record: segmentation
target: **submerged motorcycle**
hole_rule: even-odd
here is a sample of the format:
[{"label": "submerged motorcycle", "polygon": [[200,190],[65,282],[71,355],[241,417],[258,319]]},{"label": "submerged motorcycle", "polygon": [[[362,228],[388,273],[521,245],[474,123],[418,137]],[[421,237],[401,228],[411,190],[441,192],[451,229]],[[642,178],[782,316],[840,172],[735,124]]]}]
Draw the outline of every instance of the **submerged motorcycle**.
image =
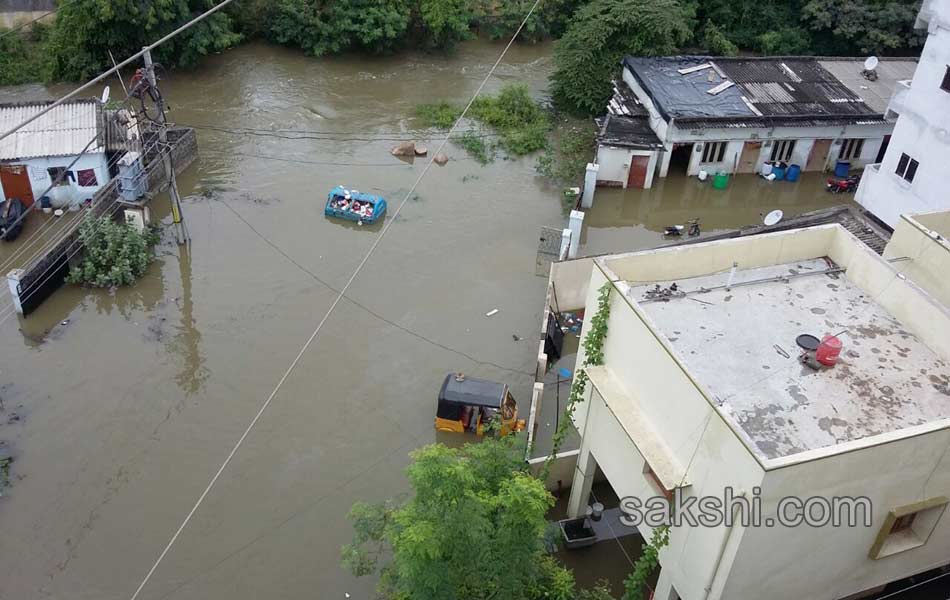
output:
[{"label": "submerged motorcycle", "polygon": [[701,232],[699,223],[699,219],[694,219],[687,221],[686,225],[673,225],[664,228],[664,235],[668,237],[678,237],[683,235],[684,231],[691,237],[699,236]]}]

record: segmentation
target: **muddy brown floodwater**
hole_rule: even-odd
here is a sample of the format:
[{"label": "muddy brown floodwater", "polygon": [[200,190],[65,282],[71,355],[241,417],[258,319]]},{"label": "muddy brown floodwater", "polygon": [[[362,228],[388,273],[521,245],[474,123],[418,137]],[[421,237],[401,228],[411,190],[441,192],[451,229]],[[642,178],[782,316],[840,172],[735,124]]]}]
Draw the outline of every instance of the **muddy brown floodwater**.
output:
[{"label": "muddy brown floodwater", "polygon": [[[338,183],[385,195],[394,209],[423,169],[424,161],[407,164],[388,155],[390,147],[420,127],[412,116],[416,103],[445,99],[464,103],[502,50],[500,45],[472,41],[449,57],[422,55],[312,59],[290,50],[255,43],[209,58],[193,72],[172,74],[163,84],[174,121],[199,128],[200,159],[179,179],[192,245],[181,252],[167,229],[156,261],[136,287],[113,292],[64,287],[26,320],[11,318],[0,323],[0,440],[16,455],[11,486],[0,500],[0,599],[128,599],[334,298],[327,286],[342,287],[379,230],[326,220],[322,212],[326,191]],[[372,597],[373,580],[349,577],[339,566],[340,547],[350,534],[344,515],[355,500],[381,500],[407,491],[403,470],[411,450],[437,439],[432,426],[437,391],[445,372],[458,370],[509,383],[524,408],[530,399],[544,280],[534,275],[539,227],[563,224],[558,192],[535,177],[533,158],[480,166],[449,144],[450,164],[432,168],[350,290],[339,307],[139,597],[144,600]],[[776,186],[769,193],[741,183],[718,195],[683,178],[670,178],[650,192],[601,190],[585,226],[585,252],[625,250],[660,243],[662,226],[697,216],[711,229],[746,225],[774,207],[793,213],[833,203],[835,199]],[[513,46],[487,90],[518,80],[542,95],[551,66],[549,45]],[[0,102],[62,94],[68,87],[0,89]],[[274,136],[277,129],[307,130],[306,140]],[[151,205],[157,217],[169,222],[167,197]],[[0,263],[18,247],[0,244]],[[46,218],[36,214],[22,240]],[[418,135],[434,151],[436,138]]]},{"label": "muddy brown floodwater", "polygon": [[[337,183],[385,195],[394,209],[424,167],[421,159],[410,165],[388,155],[399,133],[419,129],[412,116],[415,104],[444,98],[465,103],[501,51],[501,45],[471,42],[449,57],[408,54],[385,58],[353,57],[315,60],[284,49],[254,43],[206,60],[198,70],[170,75],[164,86],[175,122],[219,128],[199,130],[200,159],[180,180],[193,245],[181,255],[169,230],[146,277],[131,289],[111,293],[64,287],[27,319],[0,323],[0,390],[5,406],[0,435],[14,450],[13,485],[0,500],[0,599],[125,599],[132,593],[335,296],[307,272],[341,288],[380,228],[343,225],[323,217],[324,194]],[[339,567],[340,548],[350,534],[344,517],[354,500],[381,500],[407,490],[403,472],[410,450],[436,440],[432,424],[438,388],[445,373],[456,370],[509,383],[524,406],[529,402],[544,280],[534,275],[538,227],[562,223],[557,195],[535,178],[533,159],[500,161],[483,168],[449,144],[450,164],[432,168],[348,293],[380,318],[344,300],[140,596],[144,599],[224,599],[372,597],[373,580],[352,578]],[[549,45],[514,46],[487,89],[520,80],[540,94],[550,69]],[[237,128],[309,130],[313,139],[295,140],[220,131]],[[64,91],[30,87],[4,91],[4,101]],[[152,207],[167,222],[167,198],[159,198]],[[6,425],[11,409],[22,419]]]}]

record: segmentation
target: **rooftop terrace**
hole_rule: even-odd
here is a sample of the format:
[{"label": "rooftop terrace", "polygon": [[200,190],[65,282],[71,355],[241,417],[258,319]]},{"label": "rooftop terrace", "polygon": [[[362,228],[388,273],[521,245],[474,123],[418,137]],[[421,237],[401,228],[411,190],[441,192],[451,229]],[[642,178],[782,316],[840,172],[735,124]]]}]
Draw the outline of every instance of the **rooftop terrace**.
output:
[{"label": "rooftop terrace", "polygon": [[[657,283],[667,289],[674,281],[630,282],[621,286],[655,324],[691,375],[703,386],[725,419],[731,422],[753,452],[764,459],[775,459],[950,418],[950,365],[844,273],[830,258],[819,258],[735,271],[730,289],[726,289],[730,271],[676,280],[677,290],[667,299],[650,299]],[[802,364],[795,338],[804,332],[815,335],[837,334],[844,346],[837,366],[816,371]]]}]

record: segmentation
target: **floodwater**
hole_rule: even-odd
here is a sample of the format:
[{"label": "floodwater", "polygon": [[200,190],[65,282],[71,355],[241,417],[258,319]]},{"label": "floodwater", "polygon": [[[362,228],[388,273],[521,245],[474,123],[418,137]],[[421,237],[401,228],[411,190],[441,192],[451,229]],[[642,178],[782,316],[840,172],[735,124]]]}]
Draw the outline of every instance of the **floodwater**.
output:
[{"label": "floodwater", "polygon": [[703,233],[713,233],[761,223],[764,216],[773,210],[781,209],[786,217],[833,206],[853,203],[853,194],[832,194],[824,188],[830,174],[816,173],[803,173],[797,182],[778,181],[770,182],[756,175],[746,174],[731,177],[727,188],[723,191],[712,188],[711,179],[705,182],[677,173],[672,166],[668,178],[654,178],[653,187],[647,190],[638,189],[598,188],[592,208],[586,211],[581,241],[583,254],[588,255],[622,252],[652,247],[671,242],[663,234],[664,227],[675,225],[683,225],[690,219],[699,218]]},{"label": "floodwater", "polygon": [[[110,292],[64,287],[25,321],[14,317],[0,323],[0,394],[5,406],[0,435],[16,453],[11,486],[0,500],[0,598],[123,599],[133,592],[336,296],[318,278],[339,290],[369,248],[380,228],[337,223],[322,216],[326,191],[340,183],[387,196],[391,215],[424,169],[423,159],[409,165],[389,155],[389,149],[419,127],[412,117],[415,104],[444,98],[464,104],[490,68],[503,46],[478,42],[464,45],[450,58],[410,54],[384,58],[349,57],[319,60],[256,43],[207,59],[197,71],[173,74],[164,85],[175,122],[219,128],[199,130],[200,160],[179,179],[192,245],[180,252],[169,229],[147,276],[131,289]],[[372,312],[343,300],[139,597],[161,599],[370,598],[374,581],[353,578],[339,567],[340,547],[351,535],[344,516],[355,500],[379,501],[408,490],[403,473],[410,451],[436,439],[432,425],[438,388],[445,373],[456,370],[509,383],[524,408],[530,399],[545,281],[534,274],[539,226],[562,223],[558,196],[534,176],[534,160],[500,161],[483,168],[449,143],[449,165],[431,168],[347,294]],[[540,94],[550,68],[549,45],[514,46],[486,89],[521,80]],[[219,130],[238,128],[307,130],[308,140]],[[152,209],[168,223],[167,198],[159,197]],[[9,100],[45,91],[36,87],[5,93]],[[421,136],[432,152],[438,140]]]},{"label": "floodwater", "polygon": [[[290,50],[255,43],[206,59],[198,70],[172,75],[162,84],[175,122],[199,127],[200,158],[179,180],[192,244],[180,250],[167,228],[155,262],[137,286],[115,292],[64,287],[26,320],[0,312],[0,439],[15,455],[11,486],[0,500],[0,599],[128,599],[335,298],[370,245],[381,228],[328,221],[322,214],[326,191],[339,183],[387,196],[391,215],[424,169],[424,159],[410,165],[389,155],[391,145],[412,138],[437,146],[412,117],[415,104],[443,99],[465,103],[500,53],[502,45],[472,41],[449,57],[409,54],[390,57],[309,58]],[[339,567],[340,547],[351,535],[344,517],[354,500],[379,501],[407,491],[403,470],[411,450],[438,439],[432,427],[437,389],[450,370],[507,382],[524,410],[530,398],[545,282],[534,274],[539,227],[563,224],[559,192],[535,177],[533,158],[479,165],[450,143],[448,166],[431,168],[337,309],[144,589],[142,600],[372,597],[373,580],[353,578]],[[702,189],[692,180],[670,177],[650,191],[599,190],[584,229],[584,252],[590,254],[659,244],[662,226],[698,216],[709,230],[747,225],[774,207],[800,213],[841,199],[804,191],[808,177],[794,187]],[[549,45],[513,46],[486,90],[517,80],[542,95],[551,66]],[[26,100],[67,90],[32,86],[0,91],[0,101]],[[151,210],[168,225],[168,198],[159,196]],[[0,264],[5,264],[19,245],[0,245]],[[20,240],[28,239],[46,217],[37,215]],[[0,290],[0,307],[10,302]]]}]

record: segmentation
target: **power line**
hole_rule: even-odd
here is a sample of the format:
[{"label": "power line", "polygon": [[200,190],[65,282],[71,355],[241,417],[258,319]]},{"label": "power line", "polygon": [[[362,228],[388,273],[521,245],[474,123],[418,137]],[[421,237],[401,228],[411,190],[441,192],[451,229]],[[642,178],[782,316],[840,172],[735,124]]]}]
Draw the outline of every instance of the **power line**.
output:
[{"label": "power line", "polygon": [[[40,235],[48,230],[54,225],[61,222],[54,219],[49,219],[33,233],[19,246],[15,252],[5,259],[0,267],[0,274],[13,265],[14,260],[25,253],[28,248],[36,243],[41,242]],[[52,241],[48,240],[43,243],[38,251],[32,254],[30,258],[21,263],[26,266],[35,260],[49,247],[63,238],[58,238],[54,237]],[[106,165],[107,169],[111,169],[122,158],[123,154],[116,154]],[[142,150],[143,155],[158,144],[157,140]],[[56,181],[39,196],[42,198],[56,185]],[[66,167],[57,181],[61,181],[65,176],[65,172],[71,167]],[[31,209],[36,206],[35,202]]]},{"label": "power line", "polygon": [[[415,139],[430,137],[442,137],[443,133],[439,133],[434,136],[419,132],[389,133],[373,134],[369,132],[344,132],[285,129],[275,129],[240,127],[226,127],[211,125],[179,123],[179,126],[239,135],[266,137],[289,140],[355,141],[411,141]],[[478,133],[471,136],[479,138],[486,138],[501,137],[499,133]],[[356,136],[354,137],[339,137],[341,136]]]},{"label": "power line", "polygon": [[43,19],[56,13],[60,9],[76,1],[77,0],[64,0],[56,8],[41,15],[31,20],[22,23],[0,34],[0,40],[13,33],[18,31]]},{"label": "power line", "polygon": [[238,156],[298,164],[302,164],[324,166],[381,167],[411,167],[412,165],[405,163],[398,162],[378,163],[361,163],[347,162],[315,161],[251,153],[246,153],[229,150],[207,149],[203,151],[234,156]]},{"label": "power line", "polygon": [[[399,324],[383,316],[349,296],[345,296],[346,300],[381,321],[399,330],[436,347],[465,358],[476,364],[491,366],[501,370],[533,377],[535,373],[505,367],[494,362],[481,360],[469,354],[446,345]],[[300,270],[331,291],[339,293],[339,290],[302,265],[259,231],[226,201],[219,199],[218,201],[229,210],[263,241]]]},{"label": "power line", "polygon": [[[320,332],[327,321],[346,293],[397,219],[400,213],[434,162],[434,156],[427,161],[424,168],[394,212],[393,218],[386,223],[365,254],[329,308],[280,379],[209,482],[193,506],[151,567],[129,600],[135,600],[141,592],[189,522],[194,515],[264,413]],[[450,130],[447,136],[440,144],[435,156],[443,149],[450,135],[458,126],[501,62],[541,0],[535,0],[532,6],[514,34],[499,56]]]},{"label": "power line", "polygon": [[[33,290],[21,299],[21,302],[27,300],[40,290],[56,273],[56,271],[51,272],[57,265],[58,261],[53,261],[47,267],[37,278],[38,279],[49,273],[40,283],[33,286]],[[101,217],[103,217],[108,210],[108,217],[111,218],[118,210],[122,206],[119,202],[120,196],[117,195],[105,208]],[[74,225],[91,215],[88,211],[79,218],[70,223],[70,230],[64,234],[61,240],[75,232],[79,228]],[[77,239],[68,248],[76,248],[66,256],[64,262],[67,262],[83,248],[81,241]],[[12,302],[3,309],[10,309],[0,320],[0,326],[11,316],[16,313],[15,304]],[[147,174],[158,167],[159,163],[156,162],[146,168],[145,173]],[[94,234],[98,229],[93,230]]]},{"label": "power line", "polygon": [[9,130],[0,135],[0,140],[4,139],[26,125],[34,121],[40,117],[88,88],[105,79],[114,73],[118,72],[124,67],[141,57],[146,53],[171,39],[182,32],[222,9],[235,0],[223,0],[220,3],[178,28],[116,65],[63,96],[45,108]]}]

